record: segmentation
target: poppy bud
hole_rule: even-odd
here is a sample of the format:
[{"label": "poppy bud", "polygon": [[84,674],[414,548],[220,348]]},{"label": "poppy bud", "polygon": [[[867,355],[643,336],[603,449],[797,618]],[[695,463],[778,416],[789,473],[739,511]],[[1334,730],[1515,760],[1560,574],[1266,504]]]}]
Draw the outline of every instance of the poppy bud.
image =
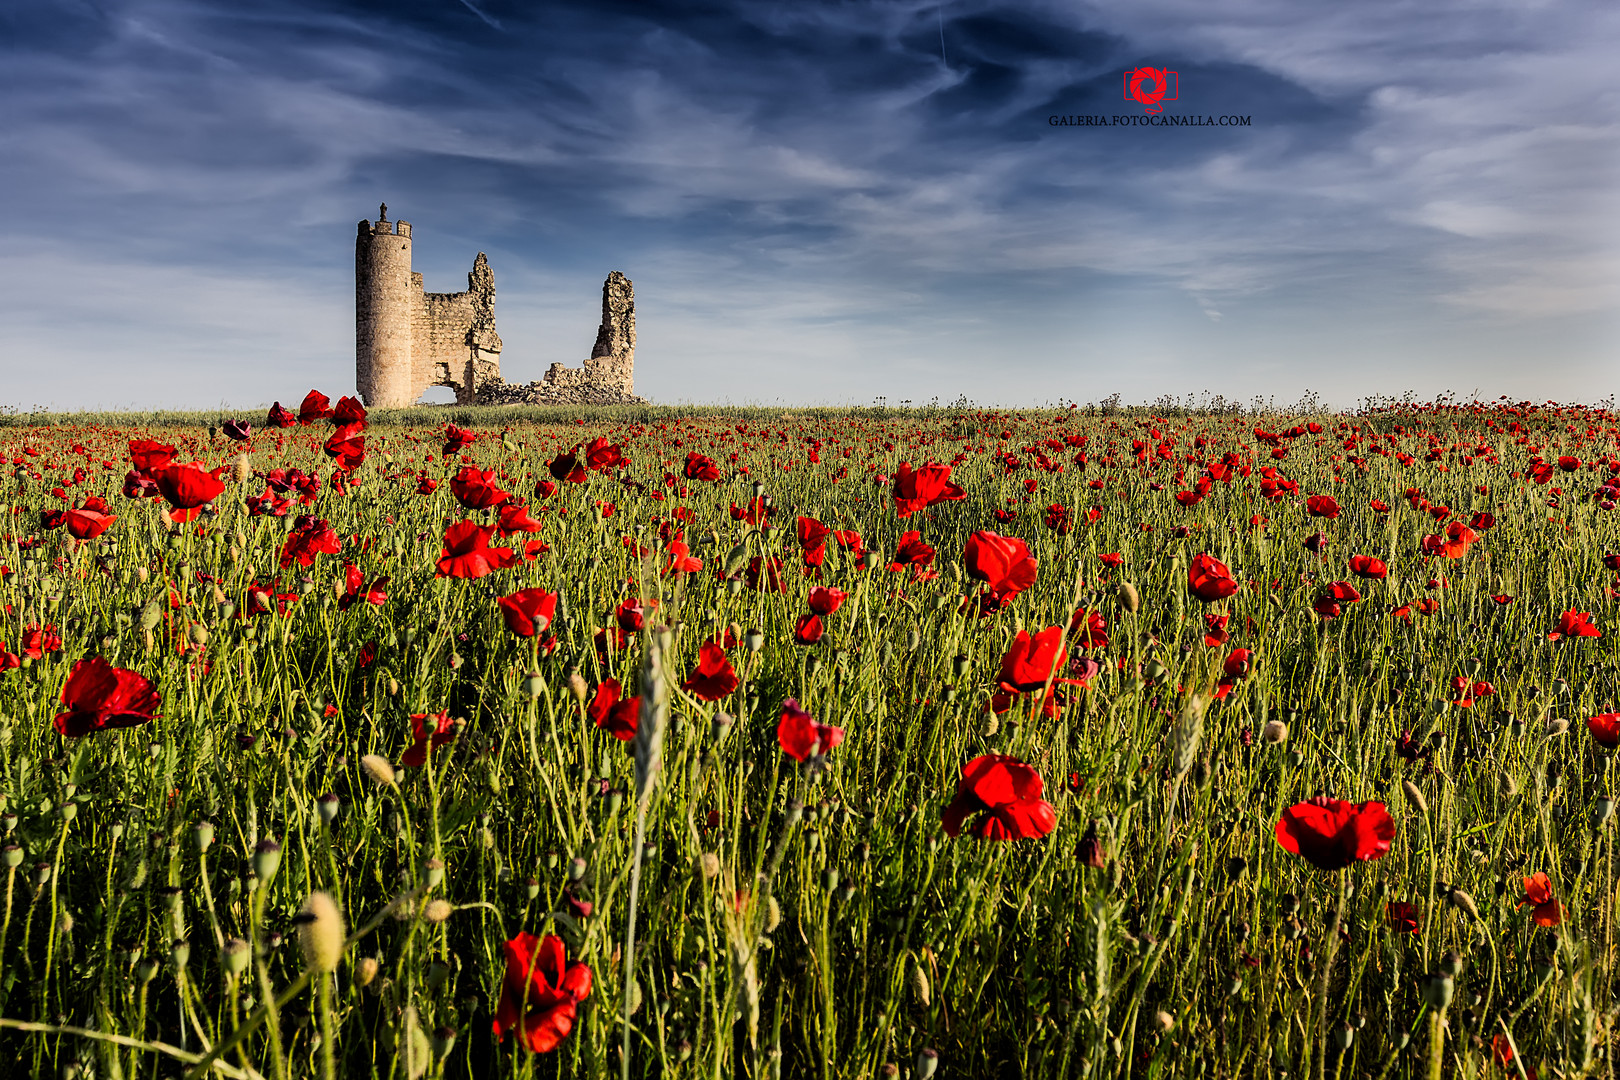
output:
[{"label": "poppy bud", "polygon": [[1409,780],[1403,779],[1401,785],[1403,793],[1407,801],[1418,813],[1426,815],[1428,811],[1425,798],[1420,790]]},{"label": "poppy bud", "polygon": [[1336,1047],[1341,1050],[1348,1050],[1354,1041],[1355,1029],[1346,1022],[1342,1022],[1339,1026],[1334,1029],[1333,1035]]},{"label": "poppy bud", "polygon": [[373,782],[380,786],[392,786],[395,782],[395,771],[392,765],[382,756],[374,754],[363,755],[360,763],[363,771]]},{"label": "poppy bud", "polygon": [[1480,920],[1480,915],[1474,900],[1468,892],[1454,887],[1448,892],[1447,899],[1450,904],[1466,912],[1476,920]]},{"label": "poppy bud", "polygon": [[362,957],[354,965],[352,972],[352,980],[356,988],[363,989],[372,983],[379,971],[380,966],[378,960],[372,957]]},{"label": "poppy bud", "polygon": [[913,963],[910,974],[909,985],[912,992],[919,1004],[925,1008],[929,1007],[931,1003],[931,988],[927,974],[920,960]]},{"label": "poppy bud", "polygon": [[343,917],[335,900],[326,892],[318,891],[309,895],[300,910],[298,932],[299,944],[307,966],[319,973],[326,974],[335,970],[341,958],[345,940],[345,929]]},{"label": "poppy bud", "polygon": [[1614,801],[1605,796],[1599,796],[1594,802],[1591,817],[1592,824],[1594,829],[1602,828],[1611,818],[1614,812]]},{"label": "poppy bud", "polygon": [[724,566],[725,572],[728,575],[738,572],[748,561],[748,549],[746,543],[738,543],[727,555]]},{"label": "poppy bud", "polygon": [[246,970],[251,958],[251,948],[247,942],[239,938],[234,937],[225,941],[222,950],[222,965],[231,976],[239,976]]},{"label": "poppy bud", "polygon": [[589,693],[588,685],[578,665],[571,663],[566,670],[565,682],[568,689],[578,702],[583,703]]},{"label": "poppy bud", "polygon": [[1503,796],[1510,799],[1519,793],[1519,787],[1518,782],[1515,776],[1508,772],[1504,771],[1500,776],[1500,788]]},{"label": "poppy bud", "polygon": [[1547,720],[1546,725],[1546,732],[1549,738],[1563,734],[1569,729],[1570,724],[1567,718],[1557,718]]},{"label": "poppy bud", "polygon": [[930,1048],[926,1048],[918,1054],[914,1067],[913,1080],[929,1080],[937,1070],[939,1057],[937,1050]]},{"label": "poppy bud", "polygon": [[767,896],[766,918],[763,930],[767,933],[774,932],[781,923],[782,919],[782,912],[781,907],[774,895]]},{"label": "poppy bud", "polygon": [[711,736],[714,742],[718,744],[723,741],[725,737],[734,728],[734,719],[728,714],[722,711],[717,711],[711,722]]},{"label": "poppy bud", "polygon": [[718,855],[713,852],[704,852],[700,860],[700,865],[702,873],[705,879],[713,879],[719,874],[721,867]]},{"label": "poppy bud", "polygon": [[1128,582],[1119,584],[1117,592],[1120,602],[1126,611],[1133,614],[1139,612],[1141,605],[1140,594],[1134,585]]},{"label": "poppy bud", "polygon": [[278,871],[281,859],[281,849],[277,842],[269,838],[259,841],[254,850],[253,870],[260,883],[260,887],[266,886]]}]

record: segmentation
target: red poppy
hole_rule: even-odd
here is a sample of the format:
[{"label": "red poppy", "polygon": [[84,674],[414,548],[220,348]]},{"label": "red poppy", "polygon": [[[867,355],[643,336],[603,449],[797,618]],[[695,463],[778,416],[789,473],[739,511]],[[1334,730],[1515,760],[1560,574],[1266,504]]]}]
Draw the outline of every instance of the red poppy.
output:
[{"label": "red poppy", "polygon": [[986,529],[970,534],[964,549],[964,558],[969,578],[987,583],[990,590],[1003,603],[1035,582],[1038,567],[1037,560],[1030,555],[1028,547],[1021,539],[1002,536]]},{"label": "red poppy", "polygon": [[455,456],[476,440],[476,436],[474,432],[460,428],[453,424],[447,424],[444,433],[444,441],[441,454],[446,457]]},{"label": "red poppy", "polygon": [[302,567],[312,566],[316,557],[320,553],[338,554],[341,549],[341,541],[327,520],[301,514],[295,521],[294,526],[284,543],[280,557],[280,565],[283,570],[295,561]]},{"label": "red poppy", "polygon": [[531,637],[548,629],[554,616],[559,594],[538,588],[527,588],[498,599],[497,603],[506,626],[513,633],[522,637]]},{"label": "red poppy", "polygon": [[509,548],[490,548],[488,544],[495,526],[480,526],[471,521],[463,521],[452,525],[445,531],[443,548],[437,564],[436,577],[481,578],[494,570],[510,567],[517,561],[517,555]]},{"label": "red poppy", "polygon": [[359,568],[351,563],[344,566],[345,592],[338,600],[339,610],[346,610],[355,603],[362,600],[375,606],[381,606],[387,602],[386,588],[390,578],[381,576],[372,581],[369,586],[365,585],[363,575]]},{"label": "red poppy", "polygon": [[1099,560],[1110,569],[1118,570],[1122,565],[1124,560],[1123,554],[1117,553],[1104,553],[1098,555]]},{"label": "red poppy", "polygon": [[1055,668],[1063,664],[1067,651],[1062,647],[1063,627],[1050,627],[1031,635],[1027,630],[1021,631],[1003,658],[997,681],[1004,691],[1023,693],[1043,689]]},{"label": "red poppy", "polygon": [[713,702],[726,697],[738,688],[740,681],[731,662],[720,645],[714,642],[706,642],[701,645],[698,664],[689,675],[682,687],[704,701]]},{"label": "red poppy", "polygon": [[455,739],[455,724],[448,715],[447,710],[436,714],[411,714],[414,742],[401,756],[400,763],[408,767],[423,767],[431,750],[448,744]]},{"label": "red poppy", "polygon": [[810,566],[821,566],[824,562],[826,542],[832,531],[825,525],[816,519],[804,516],[798,516],[795,523],[796,536],[801,549],[805,563]]},{"label": "red poppy", "polygon": [[577,484],[586,482],[587,474],[584,465],[580,463],[573,453],[563,453],[548,464],[548,470],[555,480]]},{"label": "red poppy", "polygon": [[683,469],[684,479],[709,482],[718,481],[721,477],[721,473],[717,463],[710,458],[692,451],[688,453]]},{"label": "red poppy", "polygon": [[98,537],[118,519],[114,516],[84,508],[69,509],[64,516],[64,523],[69,533],[77,540],[89,540]]},{"label": "red poppy", "polygon": [[534,492],[535,496],[543,499],[548,498],[555,493],[556,485],[551,481],[542,480],[537,482]]},{"label": "red poppy", "polygon": [[1580,458],[1572,456],[1560,456],[1557,460],[1557,464],[1559,469],[1565,472],[1574,472],[1579,470],[1583,464]]},{"label": "red poppy", "polygon": [[944,501],[965,499],[965,493],[960,487],[950,482],[951,466],[930,463],[914,471],[909,463],[901,463],[893,477],[892,491],[897,517],[904,518],[917,511]]},{"label": "red poppy", "polygon": [[1213,602],[1231,596],[1237,591],[1238,585],[1227,566],[1207,553],[1200,553],[1193,559],[1188,572],[1189,591],[1202,602]]},{"label": "red poppy", "polygon": [[1538,872],[1531,876],[1523,878],[1525,894],[1516,906],[1521,907],[1528,905],[1533,907],[1532,918],[1537,925],[1545,927],[1555,927],[1561,924],[1563,916],[1562,904],[1554,897],[1551,882],[1546,873]]},{"label": "red poppy", "polygon": [[515,1030],[532,1053],[547,1053],[557,1048],[573,1029],[578,1007],[592,992],[592,970],[583,963],[567,961],[563,940],[551,934],[541,939],[524,931],[505,944],[506,967],[499,1004],[493,1022],[493,1034],[503,1042],[507,1032]]},{"label": "red poppy", "polygon": [[173,445],[162,444],[150,439],[142,439],[129,441],[129,452],[136,471],[149,475],[153,475],[170,464],[177,450]]},{"label": "red poppy", "polygon": [[[1039,774],[1028,765],[1009,756],[993,754],[974,758],[962,768],[956,795],[942,812],[942,823],[948,835],[956,837],[967,827],[969,834],[982,839],[1003,840],[1039,838],[1051,832],[1056,826],[1055,810],[1042,797],[1043,785]],[[976,814],[977,818],[969,824],[968,818]]]},{"label": "red poppy", "polygon": [[194,512],[223,493],[225,485],[220,478],[224,467],[211,471],[204,470],[199,462],[187,464],[170,464],[158,471],[154,477],[159,491],[178,513],[171,511],[171,517],[177,521],[189,521],[198,515]]},{"label": "red poppy", "polygon": [[816,722],[792,697],[783,703],[777,734],[780,747],[789,756],[802,763],[814,756],[824,756],[842,742],[845,733],[842,728]]},{"label": "red poppy", "polygon": [[629,464],[618,445],[609,443],[604,437],[597,437],[584,449],[584,462],[588,470],[595,471]]},{"label": "red poppy", "polygon": [[1587,637],[1600,638],[1604,635],[1592,624],[1590,613],[1570,610],[1563,613],[1557,627],[1547,635],[1548,640],[1555,642],[1565,638]]},{"label": "red poppy", "polygon": [[1084,608],[1079,608],[1072,614],[1069,625],[1069,633],[1073,641],[1082,648],[1106,648],[1109,643],[1107,620],[1100,611],[1089,611]]},{"label": "red poppy", "polygon": [[1620,713],[1606,713],[1588,718],[1587,725],[1595,741],[1606,748],[1615,749],[1620,746]]},{"label": "red poppy", "polygon": [[1226,657],[1222,665],[1222,676],[1217,682],[1213,697],[1220,700],[1229,695],[1234,686],[1248,675],[1252,667],[1254,651],[1246,648],[1236,648]]},{"label": "red poppy", "polygon": [[1205,615],[1206,627],[1204,641],[1205,647],[1216,647],[1225,643],[1230,640],[1230,632],[1226,629],[1231,615],[1223,613],[1219,614],[1211,612]]},{"label": "red poppy", "polygon": [[535,533],[541,531],[544,524],[529,513],[526,505],[508,503],[500,507],[498,529],[503,538],[519,533]]},{"label": "red poppy", "polygon": [[597,728],[604,730],[621,741],[627,742],[634,738],[638,727],[640,702],[639,696],[621,700],[621,686],[616,679],[608,678],[597,686],[588,710],[588,714]]},{"label": "red poppy", "polygon": [[815,614],[827,617],[837,611],[848,595],[842,590],[835,588],[818,586],[811,589],[808,595],[808,605]]},{"label": "red poppy", "polygon": [[730,503],[729,512],[732,519],[738,521],[743,521],[751,525],[763,525],[767,523],[773,510],[766,502],[763,496],[756,496],[744,507]]},{"label": "red poppy", "polygon": [[329,397],[315,390],[311,390],[303,400],[299,410],[298,419],[299,423],[305,426],[310,426],[315,420],[328,418],[333,415],[333,411],[329,406]]},{"label": "red poppy", "polygon": [[322,447],[327,456],[334,458],[338,467],[346,471],[356,468],[364,461],[366,449],[364,431],[366,427],[363,421],[343,425],[335,429]]},{"label": "red poppy", "polygon": [[696,573],[703,569],[703,561],[690,555],[690,546],[680,539],[670,541],[666,549],[669,560],[664,569],[666,575],[674,573]]},{"label": "red poppy", "polygon": [[451,492],[464,507],[474,510],[482,510],[503,502],[510,498],[510,493],[503,490],[495,483],[496,475],[494,470],[480,470],[475,466],[464,466],[450,482]]},{"label": "red poppy", "polygon": [[658,605],[657,599],[649,600],[627,598],[614,609],[614,617],[619,629],[627,633],[639,633],[645,625],[645,615]]},{"label": "red poppy", "polygon": [[794,643],[803,646],[811,646],[819,644],[823,637],[825,632],[820,616],[812,612],[801,616],[796,622],[794,632]]},{"label": "red poppy", "polygon": [[907,566],[919,568],[926,567],[932,564],[936,553],[935,549],[921,540],[919,531],[909,531],[902,535],[896,547],[895,555],[889,566],[890,571],[901,571]]},{"label": "red poppy", "polygon": [[297,417],[282,406],[276,400],[267,414],[266,426],[270,428],[281,429],[297,425]]},{"label": "red poppy", "polygon": [[1377,580],[1385,580],[1388,572],[1385,562],[1374,557],[1363,555],[1355,555],[1350,558],[1348,566],[1350,571],[1355,575],[1364,579]]},{"label": "red poppy", "polygon": [[1276,839],[1284,849],[1301,856],[1321,870],[1339,870],[1357,862],[1378,859],[1388,854],[1396,827],[1383,803],[1374,801],[1359,803],[1344,802],[1324,796],[1286,808],[1275,828]]},{"label": "red poppy", "polygon": [[1332,496],[1326,495],[1312,495],[1307,500],[1307,510],[1311,516],[1335,519],[1340,515],[1340,506]]},{"label": "red poppy", "polygon": [[137,672],[114,667],[100,656],[76,661],[63,688],[60,700],[68,709],[54,717],[54,728],[60,735],[78,737],[94,731],[140,725],[154,719],[161,697],[151,682]]},{"label": "red poppy", "polygon": [[356,397],[348,396],[342,396],[332,411],[331,420],[334,425],[340,427],[353,424],[366,424],[368,412]]},{"label": "red poppy", "polygon": [[1391,901],[1386,906],[1386,920],[1391,930],[1397,933],[1417,934],[1421,928],[1421,911],[1414,904],[1403,901]]}]

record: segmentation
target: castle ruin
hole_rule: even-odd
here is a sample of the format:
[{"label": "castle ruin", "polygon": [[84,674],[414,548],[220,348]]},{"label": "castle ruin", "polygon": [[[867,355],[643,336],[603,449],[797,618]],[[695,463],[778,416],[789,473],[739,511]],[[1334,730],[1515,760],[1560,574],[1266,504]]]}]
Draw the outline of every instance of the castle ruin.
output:
[{"label": "castle ruin", "polygon": [[618,404],[643,402],[633,391],[635,331],[633,285],[621,272],[612,272],[604,283],[602,321],[590,356],[578,370],[554,362],[542,380],[523,385],[505,383],[500,374],[501,340],[495,329],[493,276],[483,252],[477,255],[464,293],[424,293],[423,275],[411,271],[411,223],[387,220],[385,203],[376,221],[360,221],[356,247],[356,390],[369,408],[396,408],[412,406],[429,387],[444,386],[455,390],[457,404]]}]

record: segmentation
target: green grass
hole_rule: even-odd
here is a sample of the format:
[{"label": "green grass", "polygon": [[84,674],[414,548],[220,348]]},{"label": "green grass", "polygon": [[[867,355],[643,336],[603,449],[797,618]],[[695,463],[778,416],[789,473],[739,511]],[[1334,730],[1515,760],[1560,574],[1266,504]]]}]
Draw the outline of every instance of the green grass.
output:
[{"label": "green grass", "polygon": [[[322,1075],[324,1023],[338,1076],[615,1076],[621,1073],[621,1006],[632,1002],[630,1076],[859,1077],[911,1074],[927,1048],[945,1077],[1429,1076],[1432,1022],[1444,1018],[1438,1061],[1446,1076],[1519,1076],[1491,1060],[1493,1037],[1542,1076],[1610,1075],[1615,1014],[1615,823],[1594,818],[1614,789],[1610,758],[1584,727],[1616,697],[1615,602],[1601,556],[1620,546],[1614,515],[1588,497],[1604,471],[1560,474],[1546,487],[1520,477],[1532,452],[1607,460],[1609,416],[1594,412],[1152,417],[1039,411],[693,410],[411,410],[375,416],[359,488],[313,507],[344,539],[343,554],[280,572],[286,522],[247,515],[264,482],[229,483],[214,516],[171,530],[150,504],[118,498],[132,428],[184,443],[179,459],[225,465],[236,449],[204,430],[218,413],[68,416],[0,431],[0,448],[42,476],[4,476],[15,531],[3,548],[4,638],[16,652],[28,625],[54,623],[65,646],[0,677],[0,765],[7,896],[0,950],[0,1041],[24,1073],[168,1077],[223,1044],[220,1075]],[[647,685],[645,640],[599,659],[591,641],[623,598],[657,599],[648,624],[671,628],[662,677],[679,686],[706,638],[757,628],[762,648],[729,650],[744,684],[717,708],[674,693],[644,827],[632,981],[622,975],[636,827],[636,763],[624,744],[592,726],[568,678]],[[480,430],[467,454],[542,515],[549,554],[473,582],[433,577],[446,523],[493,518],[455,504],[429,426],[450,421]],[[571,1034],[543,1056],[492,1038],[505,940],[555,932],[595,976]],[[1015,634],[1065,624],[1077,599],[1109,620],[1101,674],[1054,718],[1021,704],[996,718],[985,709]],[[939,818],[966,760],[1007,753],[1037,768],[1059,823],[1044,839],[1000,843],[945,836]],[[1272,834],[1283,808],[1322,793],[1387,803],[1398,829],[1388,856],[1331,874],[1283,850]],[[50,725],[69,669],[92,653],[153,679],[164,700],[154,723],[66,741]],[[858,532],[883,559],[863,570],[830,544],[822,581],[850,592],[819,648],[792,644],[808,587],[792,528],[797,513]],[[1037,582],[992,616],[964,612],[963,543],[981,528],[1024,538],[1040,562]],[[331,892],[355,935],[323,999],[295,943],[298,910],[315,890]],[[37,516],[77,466],[120,519],[101,539],[68,551]],[[965,453],[951,476],[968,494],[901,521],[871,473]],[[1208,461],[1307,418],[1325,426],[1194,505],[1174,502]],[[600,434],[623,446],[637,490],[603,471],[544,500],[528,494],[555,454]],[[1253,672],[1205,712],[1185,776],[1175,776],[1178,716],[1237,645],[1259,650]],[[397,762],[411,742],[410,714],[445,711],[466,721],[454,742],[384,786],[362,771],[364,754]],[[775,725],[787,696],[847,735],[813,772],[778,750]],[[534,585],[562,594],[549,656],[504,629],[494,598]],[[1462,559],[1424,558],[1419,540],[1441,526],[1402,497],[1410,486],[1463,521],[1488,509],[1498,522]],[[1310,602],[1356,552],[1387,559],[1391,577],[1326,622]],[[328,468],[314,428],[254,434],[252,467]],[[1187,594],[1187,563],[1206,550],[1231,565],[1243,588],[1212,607]],[[656,526],[680,505],[700,574],[665,576]],[[760,555],[783,557],[785,595],[720,581],[713,571]],[[337,608],[344,561],[391,578],[386,605]],[[1560,927],[1538,928],[1517,902],[1531,873],[1546,872],[1566,913]],[[885,569],[902,533],[915,529],[939,552],[932,581]],[[1393,432],[1414,464],[1343,447],[1340,423]],[[1035,470],[1024,446],[1087,434],[1088,469],[1050,447],[1063,472]],[[287,614],[238,619],[254,580],[300,595]],[[1605,637],[1550,643],[1546,634],[1565,610],[1591,611]],[[692,449],[715,457],[728,479],[664,487]],[[759,482],[783,527],[766,532],[732,519]],[[1273,505],[1257,494],[1258,467],[1275,464],[1300,490]],[[1448,448],[1468,433],[1496,451],[1426,463],[1430,431]],[[1426,1005],[1422,984],[1445,963],[1457,970],[1449,1008]],[[1455,675],[1495,684],[1471,709],[1448,704]],[[1139,467],[1130,445],[1173,437],[1172,462]],[[1393,900],[1421,908],[1420,931],[1398,934],[1385,919]],[[1304,496],[1331,492],[1344,509],[1335,521],[1306,517]],[[1205,646],[1205,611],[1230,613],[1230,643]],[[269,837],[281,846],[275,873],[254,875],[256,846]],[[1403,730],[1434,749],[1423,763],[1393,754]],[[225,939],[252,942],[240,974],[227,969]],[[1067,534],[1042,524],[1051,503],[1080,519]],[[1391,609],[1429,596],[1439,610],[1403,621]],[[1077,849],[1092,829],[1107,858],[1093,870]],[[1272,719],[1289,726],[1279,745],[1253,737]],[[415,494],[417,470],[442,481],[434,495]],[[1329,538],[1320,557],[1300,543],[1319,527]],[[1128,580],[1142,597],[1133,613],[1115,586]],[[1123,552],[1117,574],[1095,556]]]}]

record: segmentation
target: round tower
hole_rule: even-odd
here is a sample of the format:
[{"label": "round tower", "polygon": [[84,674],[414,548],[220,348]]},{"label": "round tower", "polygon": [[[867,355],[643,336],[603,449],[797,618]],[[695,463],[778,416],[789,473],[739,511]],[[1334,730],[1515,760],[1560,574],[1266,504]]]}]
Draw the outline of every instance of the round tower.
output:
[{"label": "round tower", "polygon": [[376,222],[359,222],[356,251],[356,390],[368,408],[408,407],[414,403],[412,362],[413,327],[410,223],[388,222],[384,203]]}]

